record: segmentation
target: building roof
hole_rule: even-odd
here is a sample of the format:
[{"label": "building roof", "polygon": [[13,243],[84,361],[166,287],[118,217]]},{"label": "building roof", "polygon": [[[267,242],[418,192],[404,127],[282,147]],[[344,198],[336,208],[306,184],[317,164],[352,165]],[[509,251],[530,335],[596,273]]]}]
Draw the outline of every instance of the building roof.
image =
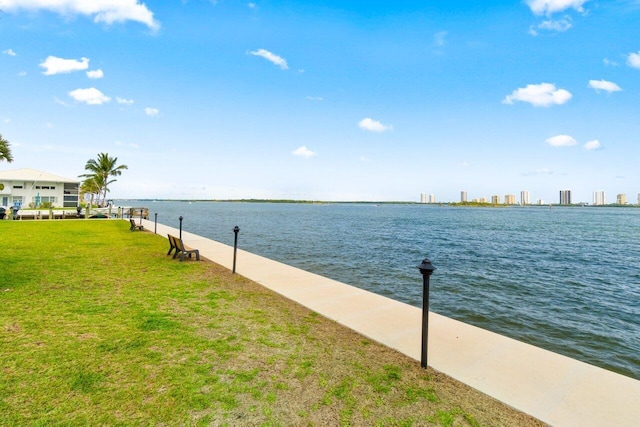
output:
[{"label": "building roof", "polygon": [[11,181],[45,182],[66,183],[79,183],[81,180],[68,178],[33,169],[27,168],[20,169],[7,171],[0,171],[0,180]]}]

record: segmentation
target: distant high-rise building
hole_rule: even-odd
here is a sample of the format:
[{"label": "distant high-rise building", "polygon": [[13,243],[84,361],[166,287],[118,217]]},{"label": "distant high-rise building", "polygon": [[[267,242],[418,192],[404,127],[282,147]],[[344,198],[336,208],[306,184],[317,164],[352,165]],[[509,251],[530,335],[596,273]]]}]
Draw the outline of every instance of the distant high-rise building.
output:
[{"label": "distant high-rise building", "polygon": [[640,193],[638,193],[638,205],[640,205]]},{"label": "distant high-rise building", "polygon": [[627,204],[626,199],[626,194],[618,194],[616,198],[616,204],[621,205],[625,205]]},{"label": "distant high-rise building", "polygon": [[[460,201],[463,202],[467,202],[467,191],[462,190],[460,194]],[[639,201],[640,199],[640,193],[639,195]]]},{"label": "distant high-rise building", "polygon": [[478,202],[481,203],[488,203],[488,199],[486,197],[482,197],[478,199]]},{"label": "distant high-rise building", "polygon": [[530,203],[530,196],[529,191],[525,190],[524,190],[520,192],[520,204],[523,205],[529,205]]},{"label": "distant high-rise building", "polygon": [[426,193],[421,193],[420,197],[420,201],[422,204],[426,204],[427,202],[427,197]]},{"label": "distant high-rise building", "polygon": [[504,204],[507,205],[515,205],[516,203],[516,199],[515,195],[508,194],[504,196]]},{"label": "distant high-rise building", "polygon": [[536,201],[537,206],[538,205],[543,205],[545,204],[544,201],[545,200],[539,199]]},{"label": "distant high-rise building", "polygon": [[500,196],[498,195],[493,195],[491,199],[491,203],[494,204],[500,204]]},{"label": "distant high-rise building", "polygon": [[572,204],[571,199],[571,191],[569,190],[561,190],[559,193],[560,197],[559,198],[559,204],[562,205],[570,205]]},{"label": "distant high-rise building", "polygon": [[436,203],[436,199],[434,194],[430,194],[429,197],[429,203],[431,204]]},{"label": "distant high-rise building", "polygon": [[593,194],[593,205],[600,206],[605,205],[606,203],[605,196],[605,192],[603,191],[595,191]]}]

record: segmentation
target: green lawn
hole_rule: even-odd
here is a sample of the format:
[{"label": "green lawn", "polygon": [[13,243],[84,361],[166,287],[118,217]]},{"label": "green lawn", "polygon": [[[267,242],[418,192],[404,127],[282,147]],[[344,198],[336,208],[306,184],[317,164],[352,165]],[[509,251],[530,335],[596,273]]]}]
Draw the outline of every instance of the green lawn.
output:
[{"label": "green lawn", "polygon": [[0,258],[0,425],[383,425],[394,426],[427,425],[540,425],[535,421],[438,373],[421,371],[419,363],[373,342],[291,302],[211,262],[178,261],[166,256],[167,240],[148,232],[129,232],[129,222],[114,220],[66,220],[62,221],[0,221],[0,237],[4,249]]}]

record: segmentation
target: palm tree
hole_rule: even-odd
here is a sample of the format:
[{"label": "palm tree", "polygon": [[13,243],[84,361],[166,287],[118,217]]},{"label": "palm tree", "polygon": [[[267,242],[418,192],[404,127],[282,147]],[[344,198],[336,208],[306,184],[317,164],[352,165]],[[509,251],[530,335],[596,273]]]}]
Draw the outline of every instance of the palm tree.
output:
[{"label": "palm tree", "polygon": [[99,177],[89,177],[84,180],[81,184],[80,188],[81,198],[84,198],[84,194],[90,194],[90,200],[88,210],[90,210],[93,204],[94,196],[99,196],[102,190],[102,185],[98,183]]},{"label": "palm tree", "polygon": [[0,161],[5,160],[10,163],[13,161],[13,157],[11,153],[9,140],[8,141],[3,138],[1,134],[0,135]]},{"label": "palm tree", "polygon": [[100,193],[102,193],[102,204],[104,207],[104,204],[108,190],[108,185],[116,181],[115,179],[108,180],[110,177],[119,176],[121,175],[122,171],[129,168],[125,165],[120,165],[116,166],[117,162],[117,157],[113,158],[109,157],[108,153],[99,153],[96,159],[90,159],[85,166],[85,170],[92,172],[90,174],[79,175],[82,177],[89,178],[93,178],[95,182],[99,185],[100,189],[98,193],[98,200],[100,197]]}]

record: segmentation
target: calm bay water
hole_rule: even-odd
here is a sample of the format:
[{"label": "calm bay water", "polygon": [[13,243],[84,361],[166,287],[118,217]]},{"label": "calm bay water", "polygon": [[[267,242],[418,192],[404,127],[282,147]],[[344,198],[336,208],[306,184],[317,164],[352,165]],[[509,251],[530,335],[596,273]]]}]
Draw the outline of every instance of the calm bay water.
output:
[{"label": "calm bay water", "polygon": [[231,245],[234,225],[240,226],[239,248],[419,307],[422,300],[422,278],[416,266],[427,256],[437,269],[431,277],[430,307],[432,311],[580,360],[640,379],[640,209],[572,207],[467,208],[429,205],[313,204],[121,201],[121,205],[149,207],[151,220],[158,212],[158,222],[178,228],[180,214],[184,217],[183,229]]}]

